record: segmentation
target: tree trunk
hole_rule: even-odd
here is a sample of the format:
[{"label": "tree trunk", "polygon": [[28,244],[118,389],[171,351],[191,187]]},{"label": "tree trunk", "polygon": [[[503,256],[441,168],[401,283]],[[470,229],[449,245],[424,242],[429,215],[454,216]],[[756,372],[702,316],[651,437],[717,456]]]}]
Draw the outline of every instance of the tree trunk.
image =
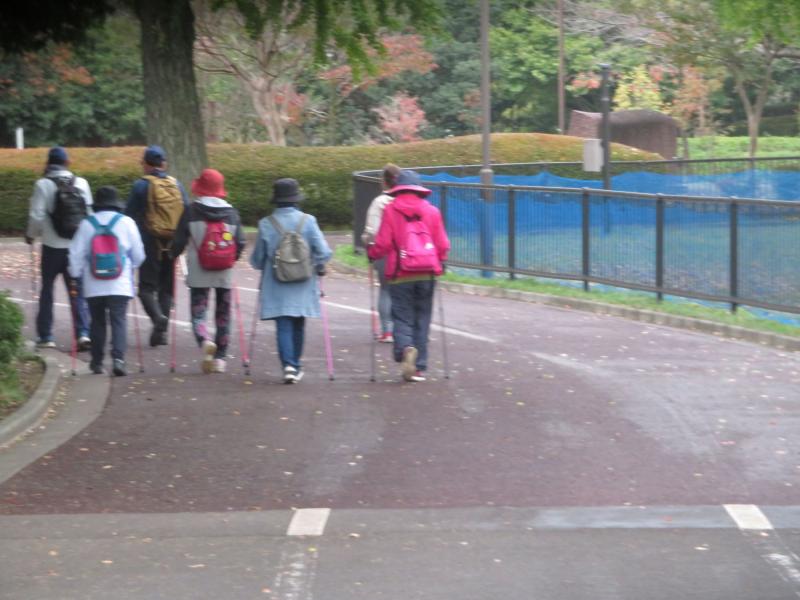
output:
[{"label": "tree trunk", "polygon": [[165,148],[170,164],[170,170],[186,187],[208,164],[202,118],[196,86],[192,52],[195,37],[194,17],[189,0],[135,0],[135,9],[141,23],[141,46],[146,116],[146,132],[149,144],[158,144]]},{"label": "tree trunk", "polygon": [[277,146],[286,146],[285,127],[283,116],[277,101],[275,87],[268,82],[262,80],[248,85],[252,97],[253,105],[260,120],[267,131],[271,144]]}]

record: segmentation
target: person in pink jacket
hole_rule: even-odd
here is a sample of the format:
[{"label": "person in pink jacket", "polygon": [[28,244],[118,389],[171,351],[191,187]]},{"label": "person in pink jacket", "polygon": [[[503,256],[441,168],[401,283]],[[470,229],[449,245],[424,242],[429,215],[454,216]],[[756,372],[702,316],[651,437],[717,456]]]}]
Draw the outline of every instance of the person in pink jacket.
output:
[{"label": "person in pink jacket", "polygon": [[386,257],[385,274],[389,285],[392,307],[391,311],[394,324],[394,359],[401,364],[401,374],[406,381],[424,381],[428,355],[427,348],[433,305],[436,277],[442,274],[444,262],[447,258],[450,245],[439,210],[426,200],[432,191],[422,186],[419,175],[412,170],[402,170],[399,175],[396,184],[385,193],[395,198],[386,206],[374,243],[368,246],[368,255],[371,261]]}]

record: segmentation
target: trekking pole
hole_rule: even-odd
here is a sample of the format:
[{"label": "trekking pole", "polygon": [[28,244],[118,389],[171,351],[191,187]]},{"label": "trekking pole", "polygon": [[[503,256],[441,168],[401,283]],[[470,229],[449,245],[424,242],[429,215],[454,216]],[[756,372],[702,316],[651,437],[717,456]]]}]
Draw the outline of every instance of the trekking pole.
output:
[{"label": "trekking pole", "polygon": [[31,275],[31,290],[32,294],[31,298],[32,300],[36,298],[37,288],[37,276],[36,259],[35,242],[29,245],[30,251]]},{"label": "trekking pole", "polygon": [[249,349],[247,361],[245,365],[245,373],[247,377],[251,375],[250,366],[252,361],[252,357],[254,353],[254,343],[260,310],[263,278],[264,276],[263,272],[259,281],[257,299],[253,315],[250,334],[248,347]]},{"label": "trekking pole", "polygon": [[232,288],[239,332],[239,345],[242,361],[242,365],[245,370],[246,374],[249,374],[248,369],[249,365],[248,350],[245,344],[245,340],[244,325],[242,319],[240,303],[240,297],[238,288],[233,282]]},{"label": "trekking pole", "polygon": [[172,335],[171,359],[170,368],[171,373],[176,373],[176,347],[177,327],[176,323],[177,313],[177,287],[176,282],[177,278],[176,273],[177,264],[178,260],[173,258],[172,279],[173,286],[172,291],[172,303],[170,308]]},{"label": "trekking pole", "polygon": [[320,300],[320,308],[323,325],[324,343],[326,355],[326,360],[329,377],[329,380],[333,381],[335,379],[330,335],[328,323],[327,308],[325,302],[324,303],[325,294],[322,287],[321,277],[319,278]]},{"label": "trekking pole", "polygon": [[371,361],[370,381],[375,383],[376,377],[376,357],[377,335],[375,329],[375,302],[374,297],[375,291],[373,283],[372,266],[370,263],[369,268],[370,277],[369,278],[370,313],[371,311],[371,326],[372,330],[370,350],[371,352]]},{"label": "trekking pole", "polygon": [[443,288],[439,285],[439,317],[441,329],[441,333],[443,348],[443,358],[444,374],[446,379],[450,379],[449,369],[447,347],[445,322],[444,313]]},{"label": "trekking pole", "polygon": [[141,341],[139,320],[137,304],[137,297],[136,290],[134,290],[134,297],[132,298],[134,322],[135,336],[136,341],[139,366],[139,373],[144,373],[143,358],[143,353]]},{"label": "trekking pole", "polygon": [[74,378],[76,376],[77,356],[77,333],[76,329],[78,304],[78,294],[76,280],[70,280],[69,287],[69,297],[71,320],[72,329],[71,332],[71,374]]}]

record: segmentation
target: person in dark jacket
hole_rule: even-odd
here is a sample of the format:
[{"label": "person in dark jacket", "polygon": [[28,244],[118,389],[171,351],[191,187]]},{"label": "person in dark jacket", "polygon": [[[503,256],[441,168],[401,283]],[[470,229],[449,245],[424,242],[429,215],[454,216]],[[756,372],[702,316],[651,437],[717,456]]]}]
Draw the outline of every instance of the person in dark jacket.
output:
[{"label": "person in dark jacket", "polygon": [[[233,267],[211,270],[204,268],[201,264],[200,253],[210,222],[224,223],[224,230],[221,234],[221,244],[235,244],[235,259],[240,258],[245,246],[245,238],[238,211],[224,199],[227,195],[224,185],[224,177],[218,170],[206,169],[193,181],[191,190],[195,198],[184,213],[176,232],[171,251],[172,260],[186,250],[188,272],[186,280],[190,291],[191,320],[194,333],[203,355],[202,369],[204,373],[223,373],[225,369],[230,327],[231,291],[233,284]],[[216,289],[215,324],[217,328],[213,342],[205,325],[211,287]]]},{"label": "person in dark jacket", "polygon": [[164,180],[177,187],[182,198],[184,207],[188,205],[188,199],[182,184],[167,174],[166,154],[161,147],[153,145],[147,148],[142,159],[143,176],[134,183],[124,213],[133,218],[139,228],[146,252],[146,259],[139,270],[139,290],[138,294],[144,309],[153,324],[153,329],[150,339],[150,346],[167,345],[167,335],[169,316],[172,307],[174,292],[174,260],[170,255],[170,242],[159,239],[152,234],[148,226],[148,205],[152,200],[150,190],[153,180]]}]

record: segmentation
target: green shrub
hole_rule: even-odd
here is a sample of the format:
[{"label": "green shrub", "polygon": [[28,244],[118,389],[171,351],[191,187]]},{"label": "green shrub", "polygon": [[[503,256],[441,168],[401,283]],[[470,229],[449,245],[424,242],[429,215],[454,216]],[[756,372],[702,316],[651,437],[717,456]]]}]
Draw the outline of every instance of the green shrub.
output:
[{"label": "green shrub", "polygon": [[22,335],[21,330],[24,318],[21,309],[11,300],[6,292],[0,292],[0,371],[5,370],[18,354],[22,340]]},{"label": "green shrub", "polygon": [[[404,144],[361,146],[283,148],[260,144],[213,144],[208,146],[210,166],[220,170],[225,176],[230,201],[239,209],[245,224],[252,225],[271,210],[270,201],[273,180],[281,177],[297,178],[307,198],[305,206],[325,226],[350,226],[352,219],[352,172],[382,168],[388,161],[407,167],[481,163],[481,136],[474,135]],[[34,180],[40,176],[47,152],[44,147],[24,150],[0,149],[0,232],[20,232],[25,226],[29,198]],[[140,176],[139,163],[143,147],[116,147],[112,148],[69,148],[73,171],[87,179],[93,190],[104,185],[115,185],[126,197],[134,180]],[[565,136],[532,134],[493,134],[492,139],[492,160],[497,162],[582,161],[582,139]],[[614,158],[620,160],[652,159],[655,155],[614,144]]]}]

